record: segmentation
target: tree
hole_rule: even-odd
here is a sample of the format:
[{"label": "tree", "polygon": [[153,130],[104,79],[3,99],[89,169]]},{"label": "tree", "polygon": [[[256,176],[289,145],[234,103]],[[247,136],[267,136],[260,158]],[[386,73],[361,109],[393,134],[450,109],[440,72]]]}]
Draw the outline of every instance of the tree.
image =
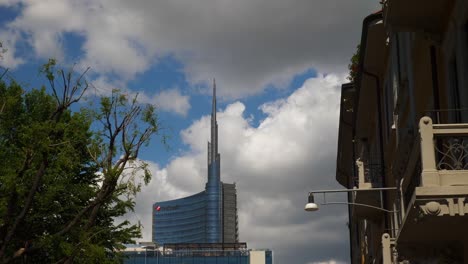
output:
[{"label": "tree", "polygon": [[85,77],[86,72],[76,77],[72,70],[66,71],[56,68],[55,60],[51,60],[41,69],[50,84],[50,94],[43,88],[26,92],[16,83],[0,83],[0,97],[4,105],[0,115],[0,233],[0,262],[7,263],[20,259],[32,263],[114,263],[120,260],[119,249],[140,234],[140,226],[126,222],[116,225],[113,219],[134,208],[134,195],[141,189],[136,177],[142,172],[143,181],[147,183],[151,176],[145,163],[138,161],[139,150],[149,142],[151,136],[160,133],[154,106],[138,104],[136,96],[131,98],[118,91],[113,91],[109,97],[102,97],[98,108],[72,111],[72,105],[80,101],[88,87]]}]

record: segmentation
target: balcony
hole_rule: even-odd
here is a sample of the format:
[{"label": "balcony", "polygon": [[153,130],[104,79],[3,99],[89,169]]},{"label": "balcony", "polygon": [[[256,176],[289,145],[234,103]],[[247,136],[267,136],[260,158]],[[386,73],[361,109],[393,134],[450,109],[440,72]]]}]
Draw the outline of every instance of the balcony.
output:
[{"label": "balcony", "polygon": [[429,5],[426,0],[386,0],[384,3],[384,23],[387,28],[394,32],[405,32],[423,31],[429,33],[434,33],[438,34],[442,33],[447,25],[449,16],[454,6],[454,0],[431,0]]},{"label": "balcony", "polygon": [[[375,164],[370,163],[366,160],[362,161],[361,159],[356,160],[356,165],[358,169],[358,189],[370,189],[382,186],[381,180],[382,172],[382,166],[379,164],[373,163]],[[382,207],[382,198],[380,192],[371,191],[365,192],[353,192],[353,203],[362,204],[371,206],[376,207]],[[373,219],[378,218],[382,215],[382,211],[380,211],[370,207],[356,205],[353,209],[355,216],[359,218]]]},{"label": "balcony", "polygon": [[403,214],[403,219],[398,236],[398,243],[407,243],[425,241],[451,241],[462,240],[468,236],[468,229],[466,225],[468,218],[468,124],[433,124],[432,119],[426,116],[419,121],[419,134],[420,144],[414,144],[420,147],[420,162],[414,174],[409,178],[404,178],[411,183],[406,185],[404,199],[405,209],[401,210]]}]

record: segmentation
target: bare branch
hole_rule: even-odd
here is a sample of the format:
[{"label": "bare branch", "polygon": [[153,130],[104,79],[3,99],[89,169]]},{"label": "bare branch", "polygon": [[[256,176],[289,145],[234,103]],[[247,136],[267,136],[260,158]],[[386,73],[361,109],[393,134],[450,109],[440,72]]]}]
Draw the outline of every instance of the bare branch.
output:
[{"label": "bare branch", "polygon": [[63,90],[62,97],[61,106],[64,107],[67,105],[68,97],[68,86],[66,80],[65,74],[63,70],[62,69],[58,71],[60,72],[63,82]]},{"label": "bare branch", "polygon": [[0,76],[0,80],[6,75],[9,69],[10,68],[6,68],[2,75]]}]

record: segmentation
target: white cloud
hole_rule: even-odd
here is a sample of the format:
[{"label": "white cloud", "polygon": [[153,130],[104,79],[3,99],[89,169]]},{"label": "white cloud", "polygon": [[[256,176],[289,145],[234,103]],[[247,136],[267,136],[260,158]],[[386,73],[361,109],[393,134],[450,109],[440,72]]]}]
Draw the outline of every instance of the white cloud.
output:
[{"label": "white cloud", "polygon": [[0,31],[0,40],[2,43],[2,47],[0,50],[1,53],[5,48],[6,52],[1,54],[0,65],[0,66],[13,69],[17,67],[19,65],[24,63],[24,62],[23,58],[15,57],[16,50],[15,43],[18,36],[13,32]]},{"label": "white cloud", "polygon": [[[347,260],[347,211],[343,208],[325,208],[315,215],[306,213],[303,209],[308,191],[313,188],[337,187],[334,178],[339,100],[339,85],[345,79],[334,75],[321,76],[307,80],[302,87],[285,99],[265,104],[260,107],[266,116],[257,127],[252,126],[244,115],[245,106],[239,101],[231,104],[218,114],[219,132],[219,144],[221,156],[221,177],[224,182],[236,182],[238,191],[240,238],[253,248],[273,248],[278,263],[282,263],[289,259],[294,259],[296,263],[306,263],[333,258],[342,261]],[[181,132],[183,141],[192,148],[189,152],[175,158],[164,168],[153,166],[153,172],[156,176],[148,187],[144,187],[137,199],[137,214],[148,229],[144,230],[144,240],[151,240],[151,204],[159,200],[172,199],[203,191],[206,180],[206,143],[209,137],[209,116],[204,116],[189,127]]]},{"label": "white cloud", "polygon": [[170,89],[164,90],[157,94],[151,97],[146,96],[148,95],[143,95],[141,99],[144,102],[155,104],[158,108],[162,110],[176,113],[181,115],[186,116],[190,107],[189,96],[181,94],[179,89]]},{"label": "white cloud", "polygon": [[[311,68],[319,68],[326,72],[344,71],[359,39],[363,17],[380,8],[377,0],[350,1],[328,0],[290,0],[220,1],[200,0],[190,3],[178,0],[168,1],[141,0],[137,1],[111,0],[86,1],[70,0],[46,0],[42,1],[24,0],[20,14],[13,22],[5,24],[8,31],[21,32],[32,45],[37,55],[44,58],[61,56],[63,52],[62,41],[65,33],[74,33],[83,37],[83,63],[102,73],[113,73],[125,81],[146,70],[164,56],[172,56],[182,62],[184,72],[192,85],[209,83],[213,76],[220,82],[219,91],[220,95],[236,98],[258,93],[270,84],[283,88],[297,74]],[[16,1],[9,0],[0,4],[12,6]]]},{"label": "white cloud", "polygon": [[162,111],[174,113],[182,116],[186,116],[191,106],[190,103],[190,96],[181,94],[180,90],[176,88],[162,90],[158,93],[152,95],[145,92],[137,92],[127,89],[124,82],[117,80],[110,80],[102,76],[92,81],[92,87],[89,88],[87,95],[94,96],[109,96],[115,88],[127,93],[131,97],[137,96],[138,102],[145,104],[151,104],[156,106],[158,111]]},{"label": "white cloud", "polygon": [[26,39],[30,42],[37,56],[44,58],[48,58],[53,57],[59,59],[64,59],[62,43],[62,37],[65,32],[79,32],[84,26],[84,20],[79,11],[80,6],[67,1],[55,0],[45,0],[43,1],[23,1],[24,6],[21,16],[6,26],[11,30],[22,31],[25,35]]},{"label": "white cloud", "polygon": [[6,7],[10,6],[15,5],[23,1],[21,0],[0,0],[0,6],[2,5],[4,6],[8,6]]},{"label": "white cloud", "polygon": [[[144,161],[148,164],[148,168],[152,173],[152,181],[147,185],[142,187],[142,191],[137,196],[137,201],[134,212],[129,212],[124,216],[115,220],[119,223],[125,219],[135,223],[140,222],[143,227],[142,231],[143,235],[143,241],[151,241],[152,223],[151,224],[152,219],[151,212],[153,203],[160,200],[168,200],[186,196],[191,194],[182,190],[176,185],[171,184],[168,179],[168,173],[166,168],[160,168],[158,164],[150,161]],[[137,182],[141,182],[141,180]]]}]

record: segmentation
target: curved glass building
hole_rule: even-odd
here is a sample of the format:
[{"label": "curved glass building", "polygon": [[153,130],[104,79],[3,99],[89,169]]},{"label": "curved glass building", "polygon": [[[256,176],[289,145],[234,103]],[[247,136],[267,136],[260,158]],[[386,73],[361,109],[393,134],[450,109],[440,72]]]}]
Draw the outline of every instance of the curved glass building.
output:
[{"label": "curved glass building", "polygon": [[216,85],[213,81],[213,93],[211,119],[211,139],[208,143],[208,179],[206,185],[205,190],[195,195],[174,200],[153,203],[153,242],[162,245],[169,243],[233,243],[238,242],[237,201],[235,184],[225,184],[220,181],[220,155],[218,152],[218,126],[216,118]]},{"label": "curved glass building", "polygon": [[200,193],[187,197],[179,199],[161,202],[157,203],[156,208],[154,208],[153,221],[153,241],[156,237],[159,244],[176,243],[183,241],[186,243],[192,243],[206,240],[206,197],[205,192],[200,192]]}]

